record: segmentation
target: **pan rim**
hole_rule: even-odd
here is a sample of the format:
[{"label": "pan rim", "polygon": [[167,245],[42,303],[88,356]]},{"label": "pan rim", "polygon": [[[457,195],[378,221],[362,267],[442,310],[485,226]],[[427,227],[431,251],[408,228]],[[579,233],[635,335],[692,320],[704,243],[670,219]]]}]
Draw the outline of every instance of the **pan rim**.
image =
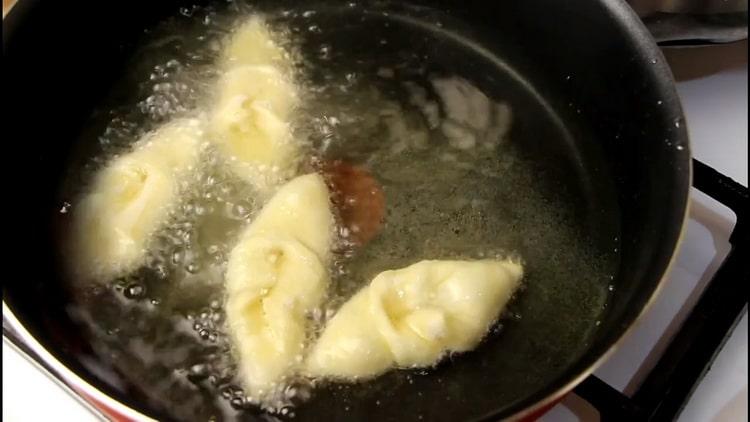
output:
[{"label": "pan rim", "polygon": [[[658,281],[641,308],[613,338],[605,343],[604,352],[595,357],[583,358],[578,363],[588,361],[574,377],[561,377],[557,379],[558,386],[550,393],[545,394],[541,399],[531,396],[517,403],[504,411],[487,414],[476,420],[507,420],[511,421],[524,420],[558,402],[597,369],[615,353],[626,339],[630,337],[657,300],[665,286],[665,280],[671,272],[684,239],[690,212],[690,193],[693,177],[692,155],[687,125],[683,123],[676,133],[683,150],[674,166],[682,166],[688,170],[680,173],[680,177],[675,179],[673,195],[676,199],[673,209],[679,220],[679,232],[672,239],[668,239],[672,249],[669,260],[658,277]],[[666,97],[664,103],[670,105],[672,115],[677,116],[681,122],[686,122],[684,111],[676,89],[676,82],[664,55],[645,25],[630,6],[623,0],[602,0],[601,3],[615,21],[619,21],[627,30],[638,52],[656,60],[649,63],[653,75]]]},{"label": "pan rim", "polygon": [[[541,397],[529,396],[502,411],[489,414],[481,418],[495,420],[499,418],[513,420],[522,419],[559,400],[594,371],[616,351],[649,311],[660,294],[664,286],[664,280],[671,271],[684,238],[689,211],[689,196],[693,173],[687,128],[683,125],[677,135],[685,149],[678,159],[686,161],[676,163],[687,166],[687,171],[680,174],[680,180],[675,180],[675,196],[674,213],[682,212],[679,234],[665,243],[671,243],[672,251],[669,260],[658,277],[658,281],[639,311],[627,321],[627,325],[605,342],[604,353],[597,353],[578,361],[586,366],[574,376],[562,377],[550,383],[548,388],[538,392]],[[659,63],[652,67],[652,73],[667,97],[665,103],[671,105],[673,114],[685,121],[684,114],[675,89],[675,82],[664,57],[644,25],[627,3],[623,0],[601,0],[602,5],[615,21],[620,23],[634,42],[636,52],[658,58]],[[32,350],[61,374],[66,380],[108,406],[136,420],[156,420],[104,392],[93,383],[85,380],[64,364],[35,338],[17,318],[3,297],[3,316]],[[20,8],[14,7],[8,14],[18,13]],[[152,413],[150,406],[138,406],[148,411]],[[559,384],[551,393],[547,393],[554,384]]]}]

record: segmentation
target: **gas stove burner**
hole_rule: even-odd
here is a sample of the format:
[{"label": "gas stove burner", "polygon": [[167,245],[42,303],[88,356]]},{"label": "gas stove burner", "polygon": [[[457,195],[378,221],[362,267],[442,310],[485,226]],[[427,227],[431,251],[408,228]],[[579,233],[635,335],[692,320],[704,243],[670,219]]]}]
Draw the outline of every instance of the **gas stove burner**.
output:
[{"label": "gas stove burner", "polygon": [[693,159],[693,186],[729,208],[736,214],[737,221],[730,237],[731,251],[707,286],[699,300],[657,363],[636,392],[628,397],[595,376],[590,376],[574,390],[577,395],[587,401],[599,411],[602,420],[623,420],[662,421],[675,420],[746,310],[748,301],[747,285],[750,280],[750,269],[745,261],[750,243],[748,232],[748,189],[703,163]]}]

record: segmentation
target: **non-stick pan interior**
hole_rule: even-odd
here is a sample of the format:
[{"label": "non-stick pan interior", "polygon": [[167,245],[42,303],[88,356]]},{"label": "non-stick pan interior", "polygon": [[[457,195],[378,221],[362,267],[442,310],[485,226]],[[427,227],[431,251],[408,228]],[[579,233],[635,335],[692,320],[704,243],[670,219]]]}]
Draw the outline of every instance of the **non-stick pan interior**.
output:
[{"label": "non-stick pan interior", "polygon": [[[475,351],[455,357],[428,372],[398,371],[364,384],[320,386],[309,401],[294,408],[295,418],[354,420],[455,420],[507,414],[545,395],[590,364],[627,327],[646,302],[672,254],[683,212],[688,170],[684,123],[660,55],[648,48],[639,27],[617,2],[590,3],[585,6],[535,2],[436,2],[428,7],[414,7],[403,4],[311,4],[279,19],[291,26],[320,28],[302,37],[300,49],[315,69],[366,74],[412,59],[429,74],[461,76],[493,98],[510,102],[515,117],[510,142],[553,204],[558,200],[572,230],[580,234],[580,244],[559,243],[545,236],[543,220],[536,232],[525,227],[497,241],[514,243],[529,267],[526,286],[497,331]],[[4,286],[4,298],[37,338],[64,362],[100,386],[107,377],[93,371],[91,365],[125,371],[93,353],[81,328],[70,321],[68,292],[57,256],[56,230],[61,224],[59,189],[76,141],[92,138],[108,116],[91,112],[105,101],[118,101],[112,90],[146,29],[177,12],[177,4],[130,6],[116,19],[115,12],[88,5],[87,17],[100,12],[105,19],[86,18],[74,7],[30,6],[25,26],[15,27],[3,46],[11,80],[19,80],[7,92],[13,115],[8,128],[19,157],[26,157],[24,172],[31,178],[19,195],[30,208],[23,216],[21,275]],[[119,375],[124,384],[104,387],[132,406],[183,419],[169,407],[169,397],[154,397],[154,390]],[[564,248],[585,248],[602,267],[597,271],[584,271]],[[497,181],[503,198],[524,200],[512,180]],[[528,236],[535,235],[560,252],[552,256],[535,248]],[[497,205],[499,215],[524,220],[510,201]],[[321,44],[329,45],[335,54],[323,63],[315,52]],[[212,405],[200,406],[195,414],[208,417],[216,412]],[[42,36],[51,33],[66,34],[57,39]],[[260,415],[250,410],[244,416],[249,419]],[[326,74],[311,72],[312,80]],[[195,397],[213,397],[204,391]]]}]

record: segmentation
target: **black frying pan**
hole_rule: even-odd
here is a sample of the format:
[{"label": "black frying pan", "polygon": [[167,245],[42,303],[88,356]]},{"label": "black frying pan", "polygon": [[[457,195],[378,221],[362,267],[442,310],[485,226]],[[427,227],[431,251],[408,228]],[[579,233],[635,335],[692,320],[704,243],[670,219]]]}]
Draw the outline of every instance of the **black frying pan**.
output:
[{"label": "black frying pan", "polygon": [[[508,98],[517,108],[513,139],[523,145],[524,154],[539,161],[540,175],[572,187],[570,194],[583,225],[599,229],[601,236],[591,235],[598,248],[617,248],[619,256],[606,309],[585,341],[567,332],[565,323],[591,311],[590,305],[561,290],[555,293],[566,299],[543,304],[535,299],[533,283],[515,305],[526,317],[477,349],[407,383],[397,371],[366,384],[318,388],[313,399],[295,409],[297,420],[466,420],[523,417],[561,397],[594,368],[649,304],[671,262],[682,229],[690,183],[690,155],[683,116],[669,69],[649,33],[624,2],[612,0],[577,2],[531,0],[512,2],[451,1],[373,2],[367,7],[373,17],[362,24],[346,4],[333,1],[304,6],[317,11],[324,32],[344,55],[340,64],[370,66],[389,57],[377,42],[387,36],[390,45],[406,42],[429,57],[425,65],[459,72],[489,92]],[[91,396],[107,396],[142,414],[161,419],[202,419],[210,413],[183,414],[170,408],[168,397],[154,397],[134,384],[112,385],[87,362],[101,361],[88,344],[88,338],[65,310],[70,298],[58,260],[59,187],[75,142],[84,133],[96,132],[89,117],[121,74],[145,29],[176,13],[181,2],[38,2],[22,1],[4,21],[4,42],[7,163],[16,164],[19,174],[12,204],[21,212],[9,227],[17,256],[7,264],[20,270],[3,287],[4,313],[16,320],[52,357],[79,377],[73,384]],[[248,420],[266,417],[255,409],[243,413]],[[565,360],[549,355],[553,350],[564,350]],[[431,25],[438,17],[442,26]]]}]

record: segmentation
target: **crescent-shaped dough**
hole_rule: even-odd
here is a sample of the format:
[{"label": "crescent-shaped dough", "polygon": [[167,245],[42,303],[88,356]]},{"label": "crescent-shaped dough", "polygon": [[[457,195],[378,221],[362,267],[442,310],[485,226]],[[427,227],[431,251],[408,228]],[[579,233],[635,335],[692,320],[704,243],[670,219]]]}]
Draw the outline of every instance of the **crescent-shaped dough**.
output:
[{"label": "crescent-shaped dough", "polygon": [[291,114],[298,102],[297,90],[291,78],[291,66],[285,53],[274,41],[269,30],[260,18],[254,16],[233,33],[224,49],[222,59],[224,73],[220,76],[211,120],[212,137],[219,149],[229,160],[230,166],[236,175],[255,186],[262,193],[270,192],[281,183],[294,175],[299,159],[299,144],[293,139],[289,122]]},{"label": "crescent-shaped dough", "polygon": [[230,254],[226,275],[227,296],[226,313],[229,330],[239,361],[240,375],[250,397],[261,398],[273,393],[276,387],[282,384],[285,377],[295,372],[303,360],[309,328],[307,314],[320,305],[328,286],[327,262],[333,234],[334,217],[331,210],[327,188],[321,175],[311,174],[298,177],[281,187],[261,211],[253,223],[244,230],[237,245]]},{"label": "crescent-shaped dough", "polygon": [[196,166],[199,158],[202,123],[197,119],[179,119],[156,130],[139,141],[133,151],[115,159],[97,174],[91,189],[74,211],[74,249],[77,275],[86,278],[96,278],[102,281],[133,269],[142,263],[146,253],[146,246],[153,233],[167,221],[170,208],[178,201],[178,183],[180,176]]},{"label": "crescent-shaped dough", "polygon": [[227,72],[219,79],[216,103],[211,118],[212,138],[220,151],[230,159],[230,165],[235,174],[262,190],[274,186],[293,175],[298,160],[299,148],[292,135],[288,119],[297,101],[295,87],[277,70],[270,66],[242,66]]},{"label": "crescent-shaped dough", "polygon": [[372,282],[349,300],[328,323],[306,361],[305,372],[311,377],[326,377],[351,380],[376,376],[393,367],[426,367],[436,364],[446,353],[468,351],[477,345],[505,306],[518,286],[523,274],[522,265],[508,260],[481,260],[477,261],[422,261],[402,269],[384,272],[375,277]]},{"label": "crescent-shaped dough", "polygon": [[226,46],[223,51],[222,60],[224,66],[229,68],[246,65],[258,65],[273,64],[282,65],[285,61],[286,55],[283,49],[277,45],[269,29],[261,18],[257,16],[253,16],[237,28],[232,34]]}]

